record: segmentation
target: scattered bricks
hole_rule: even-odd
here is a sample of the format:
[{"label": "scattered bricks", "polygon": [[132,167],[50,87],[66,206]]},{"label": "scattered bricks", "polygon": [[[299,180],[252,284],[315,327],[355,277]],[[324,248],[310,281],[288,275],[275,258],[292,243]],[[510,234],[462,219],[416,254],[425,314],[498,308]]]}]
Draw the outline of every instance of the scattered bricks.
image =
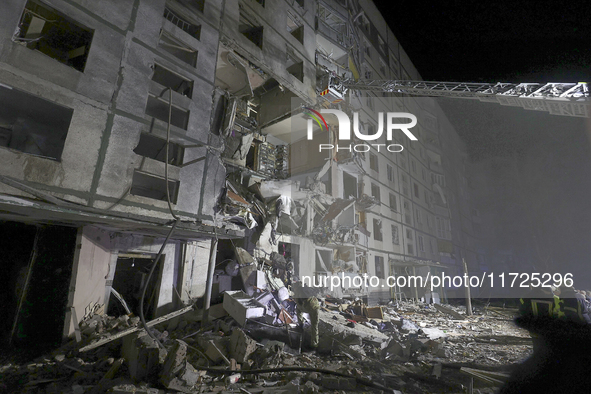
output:
[{"label": "scattered bricks", "polygon": [[132,393],[137,394],[164,394],[164,391],[153,388],[141,387],[137,387],[131,384],[121,384],[115,386],[110,389],[107,393],[116,394],[128,394]]},{"label": "scattered bricks", "polygon": [[180,340],[176,340],[165,360],[163,369],[160,380],[165,387],[175,390],[189,393],[199,378],[200,374],[193,366],[186,361],[187,345],[186,343]]},{"label": "scattered bricks", "polygon": [[130,376],[134,379],[138,381],[146,380],[149,376],[153,376],[157,371],[159,363],[159,348],[156,342],[144,332],[138,332],[124,337],[122,349],[122,357],[124,357],[128,364]]},{"label": "scattered bricks", "polygon": [[175,340],[175,341],[172,347],[169,351],[164,363],[164,366],[162,372],[162,377],[173,376],[181,369],[182,365],[186,358],[187,348],[187,344],[180,340]]},{"label": "scattered bricks", "polygon": [[229,352],[231,357],[235,359],[239,363],[244,363],[249,357],[256,349],[256,341],[246,335],[243,331],[239,329],[235,329],[232,333],[230,340]]},{"label": "scattered bricks", "polygon": [[307,381],[303,386],[302,389],[302,393],[305,394],[315,394],[319,392],[319,387],[311,381]]},{"label": "scattered bricks", "polygon": [[237,361],[233,358],[231,358],[230,361],[230,369],[233,371],[237,371],[241,369],[241,365],[237,363]]},{"label": "scattered bricks", "polygon": [[189,393],[193,393],[194,391],[193,387],[196,383],[201,373],[194,368],[191,364],[184,360],[180,368],[177,372],[175,376],[161,376],[161,382],[166,388],[178,391]]},{"label": "scattered bricks", "polygon": [[321,386],[327,389],[332,390],[356,390],[356,380],[353,378],[349,378],[329,376],[324,376],[321,381]]}]

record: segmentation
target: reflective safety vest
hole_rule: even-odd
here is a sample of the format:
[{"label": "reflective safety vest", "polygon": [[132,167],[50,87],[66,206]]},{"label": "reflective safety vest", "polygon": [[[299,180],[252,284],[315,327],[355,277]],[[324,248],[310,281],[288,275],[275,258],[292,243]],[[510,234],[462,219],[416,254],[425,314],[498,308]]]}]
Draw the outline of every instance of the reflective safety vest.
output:
[{"label": "reflective safety vest", "polygon": [[563,307],[564,301],[560,299],[561,298],[555,295],[554,296],[554,314],[556,318],[565,319],[566,315],[563,310]]},{"label": "reflective safety vest", "polygon": [[[548,299],[520,299],[521,304],[526,308],[527,313],[531,312],[534,318],[541,317],[551,317],[559,318],[565,315],[561,310],[560,305],[562,301],[558,298],[554,296],[554,300]],[[526,304],[529,302],[529,305]]]}]

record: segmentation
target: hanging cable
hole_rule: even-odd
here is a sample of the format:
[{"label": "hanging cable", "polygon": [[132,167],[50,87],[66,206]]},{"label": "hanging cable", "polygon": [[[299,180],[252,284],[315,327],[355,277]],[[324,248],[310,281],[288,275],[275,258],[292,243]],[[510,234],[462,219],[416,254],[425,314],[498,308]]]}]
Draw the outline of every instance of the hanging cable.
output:
[{"label": "hanging cable", "polygon": [[159,251],[157,255],[151,268],[145,283],[143,287],[142,294],[140,301],[140,318],[143,326],[148,335],[152,338],[164,349],[165,348],[161,341],[154,335],[148,327],[145,319],[144,312],[144,302],[147,288],[154,271],[159,262],[159,261],[170,238],[180,221],[181,220],[177,219],[172,226]]},{"label": "hanging cable", "polygon": [[169,109],[168,113],[167,136],[166,142],[165,163],[165,177],[166,187],[167,203],[172,216],[175,220],[179,221],[180,219],[174,212],[172,206],[170,196],[169,184],[168,177],[169,155],[170,133],[171,120],[172,106],[172,88],[167,88],[169,92]]},{"label": "hanging cable", "polygon": [[160,259],[169,240],[181,220],[180,217],[175,214],[171,204],[168,176],[169,149],[170,137],[170,131],[172,107],[172,90],[168,87],[169,94],[169,108],[168,115],[167,134],[165,158],[165,174],[166,192],[168,207],[172,216],[175,220],[158,253],[151,268],[142,290],[142,295],[140,301],[140,317],[143,327],[151,338],[154,339],[161,348],[166,349],[162,343],[150,330],[147,325],[144,314],[144,302],[147,288],[154,271],[159,263]]}]

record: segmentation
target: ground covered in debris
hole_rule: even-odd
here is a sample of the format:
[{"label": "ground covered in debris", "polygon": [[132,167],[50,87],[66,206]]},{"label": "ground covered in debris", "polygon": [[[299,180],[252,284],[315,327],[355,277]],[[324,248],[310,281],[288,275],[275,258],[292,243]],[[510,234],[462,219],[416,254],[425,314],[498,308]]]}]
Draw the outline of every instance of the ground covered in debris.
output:
[{"label": "ground covered in debris", "polygon": [[306,327],[302,343],[296,324],[279,326],[249,319],[241,325],[221,307],[212,307],[208,324],[202,324],[200,309],[188,307],[182,315],[161,317],[158,324],[150,324],[157,339],[164,344],[166,351],[145,333],[137,318],[94,315],[80,325],[81,342],[73,341],[52,352],[23,363],[5,355],[0,370],[0,391],[8,393],[166,393],[179,392],[202,393],[258,393],[273,392],[296,393],[367,391],[399,391],[405,393],[465,393],[472,380],[474,392],[493,393],[513,366],[531,354],[531,340],[527,332],[513,324],[514,309],[476,307],[476,313],[468,318],[462,306],[416,304],[404,302],[379,308],[382,319],[367,317],[372,314],[364,311],[364,306],[341,300],[325,299],[320,314],[320,344],[317,350],[307,350]]}]

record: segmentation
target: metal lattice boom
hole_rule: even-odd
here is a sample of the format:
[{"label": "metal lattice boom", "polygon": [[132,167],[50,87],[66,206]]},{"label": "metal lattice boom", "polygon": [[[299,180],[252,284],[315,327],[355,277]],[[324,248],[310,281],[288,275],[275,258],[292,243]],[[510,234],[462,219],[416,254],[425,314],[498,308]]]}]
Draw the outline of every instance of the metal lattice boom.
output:
[{"label": "metal lattice boom", "polygon": [[427,81],[391,80],[343,80],[333,82],[335,87],[345,93],[347,89],[429,96],[467,98],[474,98],[489,102],[497,102],[503,105],[518,106],[529,110],[546,111],[556,115],[583,117],[589,117],[591,112],[590,107],[591,100],[587,83],[548,83],[544,84],[536,83],[494,83],[433,82]]}]

